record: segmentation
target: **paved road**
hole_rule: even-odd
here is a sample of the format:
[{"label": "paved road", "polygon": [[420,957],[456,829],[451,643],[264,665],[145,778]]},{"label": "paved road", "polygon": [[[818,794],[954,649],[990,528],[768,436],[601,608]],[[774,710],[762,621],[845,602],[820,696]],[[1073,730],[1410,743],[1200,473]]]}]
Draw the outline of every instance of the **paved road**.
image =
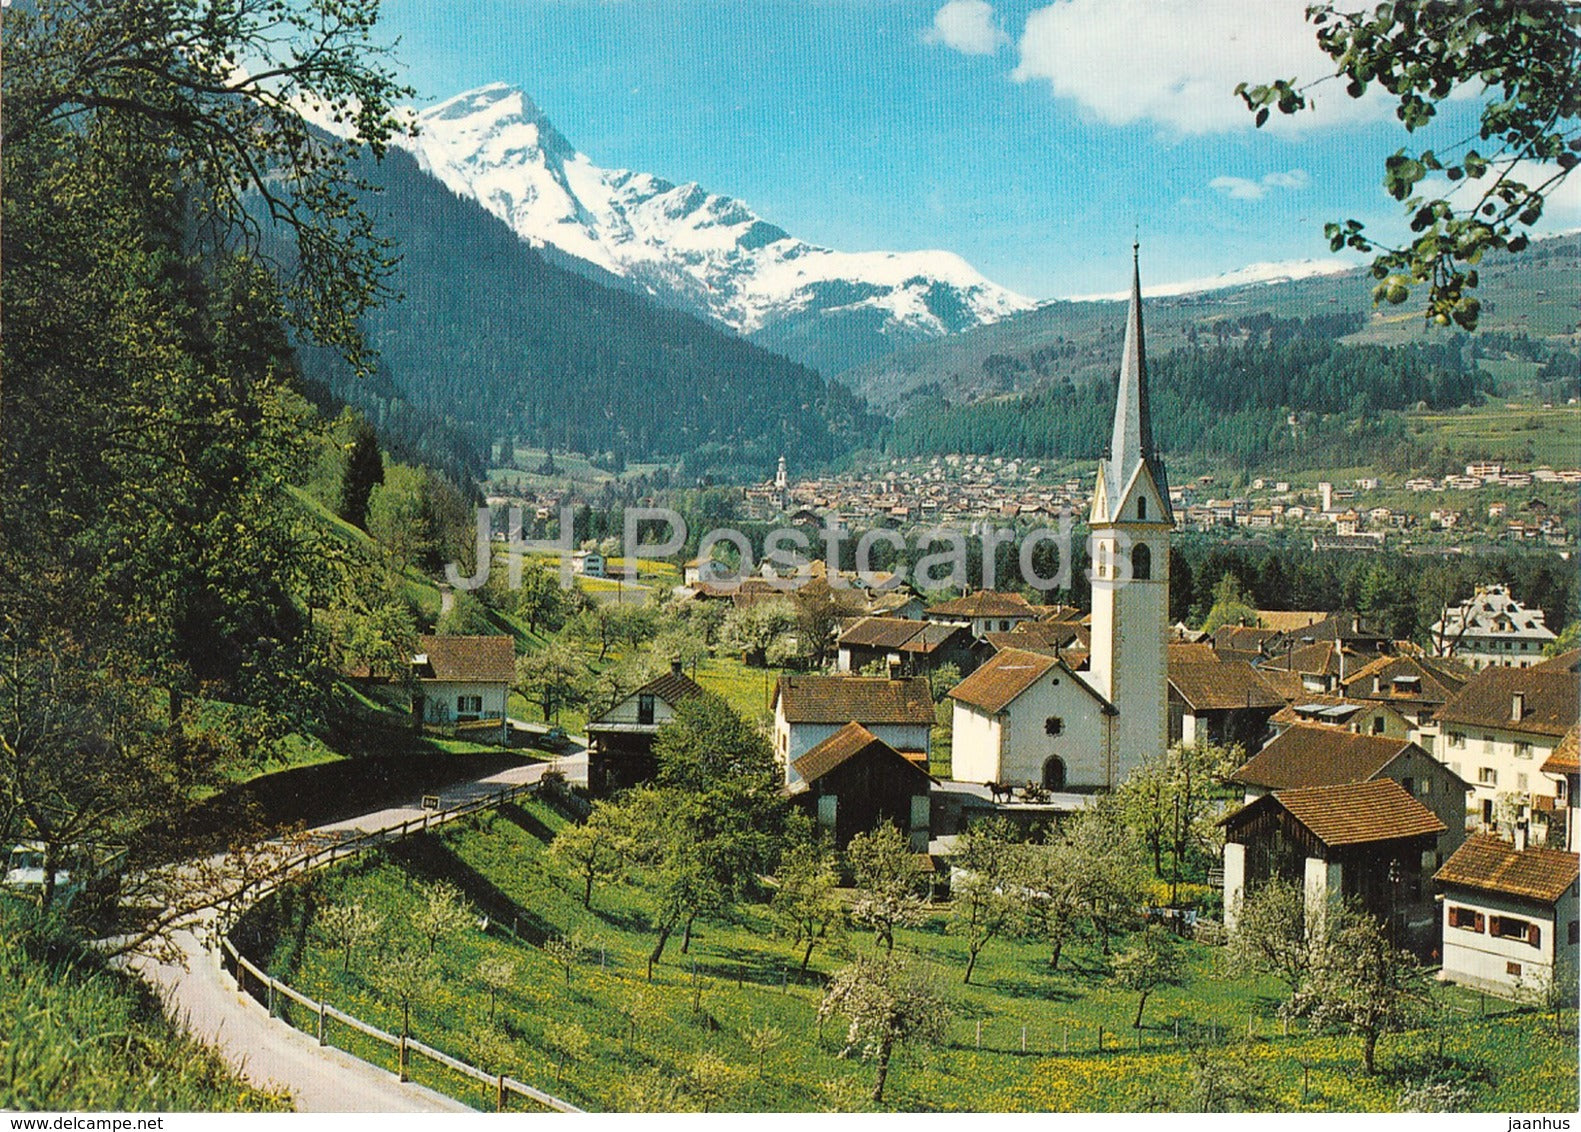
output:
[{"label": "paved road", "polygon": [[[211,934],[206,924],[179,934],[175,940],[183,955],[184,965],[140,961],[134,966],[159,991],[167,1010],[198,1038],[218,1051],[241,1076],[260,1088],[290,1093],[298,1111],[333,1112],[424,1112],[469,1111],[463,1104],[416,1084],[399,1082],[394,1072],[371,1065],[333,1048],[318,1046],[315,1039],[270,1016],[255,1000],[240,991],[202,938]],[[537,781],[551,763],[516,766],[482,779],[456,784],[439,793],[443,809],[498,792],[501,788]],[[412,805],[382,810],[316,828],[320,833],[379,832],[424,815],[418,799]],[[586,756],[571,756],[557,763],[570,779],[586,778]]]}]

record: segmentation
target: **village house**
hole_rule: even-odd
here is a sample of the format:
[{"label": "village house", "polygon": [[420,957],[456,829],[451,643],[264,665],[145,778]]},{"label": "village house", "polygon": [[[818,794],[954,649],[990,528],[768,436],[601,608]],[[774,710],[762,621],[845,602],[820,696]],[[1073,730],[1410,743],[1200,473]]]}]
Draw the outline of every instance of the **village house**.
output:
[{"label": "village house", "polygon": [[1274,876],[1303,887],[1308,923],[1319,924],[1329,908],[1351,900],[1389,925],[1395,940],[1424,956],[1438,945],[1438,915],[1430,882],[1437,843],[1447,830],[1444,821],[1391,777],[1377,777],[1362,781],[1271,790],[1224,819],[1225,929],[1234,932],[1243,901]]},{"label": "village house", "polygon": [[930,835],[931,789],[935,782],[927,772],[926,764],[905,756],[861,724],[852,721],[790,762],[785,793],[792,803],[805,808],[820,830],[828,834],[837,848],[843,850],[857,834],[869,832],[883,823],[894,824],[908,834],[913,852],[926,852]]},{"label": "village house", "polygon": [[1202,742],[1239,746],[1248,751],[1256,751],[1265,739],[1271,717],[1286,705],[1284,698],[1249,664],[1242,660],[1201,662],[1177,661],[1172,655],[1169,666],[1170,741],[1192,746]]},{"label": "village house", "polygon": [[983,650],[964,624],[868,616],[854,622],[840,634],[838,641],[837,670],[843,673],[859,672],[873,664],[882,664],[891,674],[909,676],[930,674],[947,664],[953,664],[960,673],[968,674],[976,668]]},{"label": "village house", "polygon": [[1539,609],[1528,609],[1515,599],[1503,583],[1478,586],[1472,596],[1456,606],[1448,608],[1441,619],[1431,627],[1432,640],[1438,653],[1454,657],[1474,669],[1490,667],[1528,667],[1541,661],[1543,649],[1557,637],[1546,625],[1544,612]]},{"label": "village house", "polygon": [[1342,693],[1346,698],[1387,703],[1407,719],[1419,733],[1437,711],[1460,691],[1473,674],[1457,662],[1443,658],[1399,655],[1375,660],[1349,675],[1341,682]]},{"label": "village house", "polygon": [[[1562,844],[1553,836],[1551,816],[1548,840],[1549,847],[1562,848],[1574,852],[1581,844],[1577,829],[1578,810],[1581,806],[1581,727],[1572,726],[1542,766],[1543,773],[1553,781],[1554,802],[1553,809],[1562,812],[1565,833]],[[1538,808],[1534,797],[1534,808]]]},{"label": "village house", "polygon": [[1050,655],[1013,648],[1003,649],[948,693],[953,702],[952,777],[963,782],[1019,784],[1032,781],[1052,791],[1110,788],[1118,784],[1113,745],[1116,710],[1066,663]]},{"label": "village house", "polygon": [[1555,962],[1568,959],[1572,973],[1581,937],[1577,890],[1581,859],[1573,852],[1523,845],[1524,829],[1517,828],[1513,842],[1485,834],[1474,835],[1442,866],[1435,878],[1443,888],[1442,975],[1446,980],[1507,995],[1542,986],[1555,975]]},{"label": "village house", "polygon": [[982,639],[989,632],[1009,632],[1022,622],[1037,620],[1037,613],[1022,595],[984,590],[931,606],[924,610],[924,617],[929,621],[967,624],[974,638]]},{"label": "village house", "polygon": [[[1355,733],[1401,740],[1414,740],[1418,734],[1416,726],[1388,704],[1376,701],[1350,700],[1340,696],[1308,695],[1294,699],[1271,717],[1270,726],[1277,735],[1293,725],[1302,723],[1336,727]],[[1263,673],[1265,680],[1272,674]]]},{"label": "village house", "polygon": [[672,661],[670,671],[644,684],[587,722],[589,791],[596,797],[606,797],[619,790],[651,780],[658,772],[653,747],[659,728],[673,717],[678,706],[687,699],[703,694],[704,689],[683,673],[679,661]]},{"label": "village house", "polygon": [[1543,773],[1544,766],[1581,714],[1581,675],[1561,667],[1539,666],[1530,668],[1488,668],[1476,674],[1437,714],[1437,757],[1474,786],[1473,803],[1486,829],[1501,829],[1527,815],[1527,809],[1537,819],[1532,828],[1534,840],[1561,845],[1566,844],[1565,823],[1568,780]]},{"label": "village house", "polygon": [[1277,790],[1337,785],[1391,778],[1436,815],[1446,829],[1431,847],[1432,855],[1420,862],[1429,872],[1448,857],[1465,839],[1467,783],[1414,742],[1404,739],[1360,734],[1330,726],[1298,724],[1288,728],[1228,776],[1226,782],[1243,787],[1247,803]]},{"label": "village house", "polygon": [[774,689],[772,704],[774,751],[789,779],[795,760],[851,722],[859,723],[899,752],[926,765],[931,748],[931,730],[935,721],[935,708],[927,678],[917,677],[783,675]]},{"label": "village house", "polygon": [[423,725],[455,730],[477,740],[504,744],[507,734],[506,711],[508,694],[515,679],[515,654],[513,638],[502,636],[420,635],[417,654],[412,657],[412,669],[417,686],[412,705],[413,716]]},{"label": "village house", "polygon": [[589,578],[601,579],[607,577],[607,561],[604,555],[596,551],[577,551],[572,554],[572,574]]}]

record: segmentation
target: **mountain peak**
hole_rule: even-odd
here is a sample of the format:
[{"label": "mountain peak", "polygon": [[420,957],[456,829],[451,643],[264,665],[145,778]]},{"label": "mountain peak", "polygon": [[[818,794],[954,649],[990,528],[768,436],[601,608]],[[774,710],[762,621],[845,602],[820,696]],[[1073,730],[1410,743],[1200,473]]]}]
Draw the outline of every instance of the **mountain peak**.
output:
[{"label": "mountain peak", "polygon": [[[455,96],[419,113],[420,135],[409,144],[424,167],[457,193],[475,199],[531,244],[551,247],[592,264],[669,303],[721,322],[742,334],[756,334],[777,323],[820,321],[859,325],[878,339],[864,353],[886,352],[897,344],[966,329],[1033,306],[1029,301],[986,280],[956,255],[939,251],[842,253],[800,241],[754,213],[746,203],[689,181],[678,182],[645,173],[602,168],[574,149],[522,89],[496,82]],[[828,370],[835,363],[820,355],[817,364]]]}]

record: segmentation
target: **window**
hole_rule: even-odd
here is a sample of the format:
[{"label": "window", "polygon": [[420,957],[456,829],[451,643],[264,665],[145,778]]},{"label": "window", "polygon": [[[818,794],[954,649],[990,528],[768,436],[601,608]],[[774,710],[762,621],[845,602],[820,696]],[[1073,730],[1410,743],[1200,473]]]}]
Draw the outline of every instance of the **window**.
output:
[{"label": "window", "polygon": [[1522,741],[1517,741],[1514,746],[1514,753],[1517,758],[1528,759],[1532,758],[1532,747],[1531,743]]},{"label": "window", "polygon": [[1374,735],[1382,735],[1385,730],[1386,722],[1383,717],[1379,716],[1374,718],[1371,722],[1371,733]]},{"label": "window", "polygon": [[1131,557],[1132,575],[1134,580],[1151,580],[1151,550],[1146,544],[1134,546]]},{"label": "window", "polygon": [[1456,906],[1448,906],[1448,921],[1450,927],[1479,933],[1483,930],[1484,922],[1483,914],[1472,909]]},{"label": "window", "polygon": [[1484,767],[1478,768],[1478,783],[1484,785],[1493,786],[1497,786],[1497,773],[1494,768]]},{"label": "window", "polygon": [[1525,920],[1509,916],[1492,916],[1489,927],[1489,934],[1495,937],[1523,941],[1528,941],[1532,935],[1537,934],[1536,926]]},{"label": "window", "polygon": [[1411,777],[1407,776],[1400,779],[1400,786],[1408,793],[1416,793],[1415,780]]},{"label": "window", "polygon": [[482,709],[482,700],[480,695],[458,695],[457,700],[457,714],[479,714]]},{"label": "window", "polygon": [[1448,733],[1448,743],[1451,748],[1465,748],[1465,734],[1458,732],[1452,731]]},{"label": "window", "polygon": [[1056,756],[1052,756],[1044,762],[1042,778],[1044,788],[1053,791],[1063,790],[1066,784],[1066,767],[1063,760]]},{"label": "window", "polygon": [[1432,793],[1432,780],[1429,778],[1422,778],[1417,785],[1417,792],[1420,797],[1429,797]]},{"label": "window", "polygon": [[1522,966],[1519,962],[1507,962],[1506,967],[1507,974],[1518,977],[1522,975]]},{"label": "window", "polygon": [[1139,497],[1137,501],[1137,518],[1144,521],[1147,517],[1147,501],[1145,497]]},{"label": "window", "polygon": [[1529,778],[1527,774],[1523,773],[1518,773],[1516,777],[1517,792],[1526,793],[1529,789]]},{"label": "window", "polygon": [[822,829],[833,831],[837,828],[838,798],[834,795],[823,795],[818,798],[818,825]]},{"label": "window", "polygon": [[1056,736],[1062,733],[1064,729],[1064,723],[1062,717],[1056,716],[1049,716],[1045,722],[1045,733],[1050,736]]},{"label": "window", "polygon": [[1567,940],[1569,945],[1574,946],[1581,944],[1581,921],[1573,920],[1569,922],[1567,932]]},{"label": "window", "polygon": [[655,697],[651,694],[641,694],[638,698],[638,724],[651,725],[655,720]]}]

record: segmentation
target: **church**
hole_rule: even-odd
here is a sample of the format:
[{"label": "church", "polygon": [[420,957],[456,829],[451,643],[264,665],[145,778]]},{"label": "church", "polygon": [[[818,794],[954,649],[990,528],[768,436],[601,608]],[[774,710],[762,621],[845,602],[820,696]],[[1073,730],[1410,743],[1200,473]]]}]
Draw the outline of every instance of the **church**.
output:
[{"label": "church", "polygon": [[1091,649],[1087,667],[1077,672],[1056,657],[1012,648],[1003,649],[948,694],[953,702],[952,774],[956,780],[983,783],[1039,782],[1051,791],[1113,789],[1139,764],[1166,750],[1168,739],[1167,689],[1169,543],[1174,523],[1164,465],[1155,444],[1151,425],[1137,248],[1133,247],[1133,277],[1112,434],[1107,456],[1100,460],[1090,516],[1092,571]]}]

